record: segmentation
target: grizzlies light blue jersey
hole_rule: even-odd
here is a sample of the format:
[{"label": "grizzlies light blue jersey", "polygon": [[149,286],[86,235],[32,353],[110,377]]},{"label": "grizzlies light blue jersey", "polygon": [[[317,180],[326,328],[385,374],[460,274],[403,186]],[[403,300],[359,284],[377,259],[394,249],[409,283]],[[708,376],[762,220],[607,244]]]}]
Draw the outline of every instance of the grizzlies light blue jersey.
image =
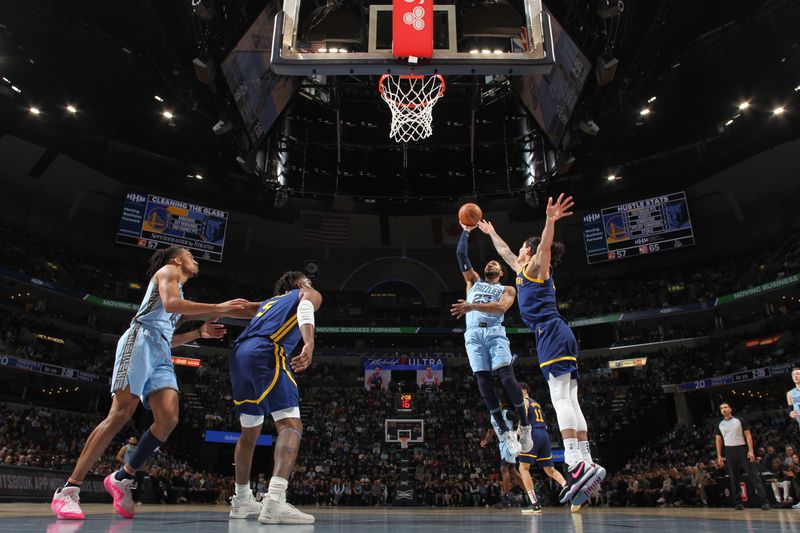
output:
[{"label": "grizzlies light blue jersey", "polygon": [[531,278],[527,275],[524,268],[517,274],[516,281],[518,300],[521,318],[530,328],[535,329],[537,324],[544,322],[557,317],[561,317],[557,310],[555,285],[552,277],[546,280],[542,280]]},{"label": "grizzlies light blue jersey", "polygon": [[[800,390],[796,387],[790,391],[789,395],[792,402],[793,407],[794,411],[800,415]],[[795,420],[797,420],[800,425],[800,416]]]},{"label": "grizzlies light blue jersey", "polygon": [[[479,304],[495,302],[499,302],[504,292],[504,286],[498,283],[493,284],[480,280],[473,284],[467,293],[467,302]],[[466,325],[468,329],[484,324],[484,327],[489,327],[502,325],[504,317],[504,313],[490,313],[479,311],[471,311],[466,314]]]},{"label": "grizzlies light blue jersey", "polygon": [[[164,308],[160,296],[158,285],[151,280],[148,286],[143,300],[137,313],[131,322],[131,326],[139,324],[156,331],[169,343],[171,343],[175,328],[181,316],[179,313],[169,313]],[[178,284],[181,298],[183,298],[182,284]]]}]

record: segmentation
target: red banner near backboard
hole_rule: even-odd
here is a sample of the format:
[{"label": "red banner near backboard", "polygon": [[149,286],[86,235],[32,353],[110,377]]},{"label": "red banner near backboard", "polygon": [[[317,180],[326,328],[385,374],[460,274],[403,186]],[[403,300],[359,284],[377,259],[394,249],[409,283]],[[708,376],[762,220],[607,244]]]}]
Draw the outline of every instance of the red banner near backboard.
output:
[{"label": "red banner near backboard", "polygon": [[431,58],[433,53],[433,0],[393,0],[393,56],[398,57],[406,57]]}]

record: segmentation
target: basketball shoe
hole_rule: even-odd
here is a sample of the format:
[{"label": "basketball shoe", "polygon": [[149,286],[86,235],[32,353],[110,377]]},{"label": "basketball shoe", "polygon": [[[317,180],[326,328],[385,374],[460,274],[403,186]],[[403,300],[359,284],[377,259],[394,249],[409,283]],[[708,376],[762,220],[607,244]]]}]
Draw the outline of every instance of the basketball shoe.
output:
[{"label": "basketball shoe", "polygon": [[63,487],[56,490],[51,502],[51,509],[56,515],[57,519],[70,520],[83,520],[85,516],[80,506],[79,487]]},{"label": "basketball shoe", "polygon": [[526,453],[530,451],[533,446],[533,442],[531,434],[532,429],[532,425],[522,426],[522,424],[519,428],[519,440],[522,453]]},{"label": "basketball shoe", "polygon": [[134,480],[130,479],[117,480],[115,476],[116,472],[113,472],[104,478],[104,486],[106,490],[113,498],[113,506],[118,515],[127,519],[133,518],[135,513],[135,505],[133,500],[131,491]]},{"label": "basketball shoe", "polygon": [[573,507],[577,506],[580,507],[587,501],[589,497],[599,486],[605,477],[606,473],[605,468],[593,463],[590,466],[595,468],[595,472],[592,478],[589,479],[585,482],[583,487],[579,489],[571,499],[571,506]]},{"label": "basketball shoe", "polygon": [[513,457],[518,457],[521,451],[521,446],[517,436],[517,433],[513,431],[505,431],[499,438],[504,441],[507,447],[509,454]]},{"label": "basketball shoe", "polygon": [[258,521],[264,524],[313,524],[315,520],[314,516],[303,512],[287,502],[283,502],[267,497],[264,500]]},{"label": "basketball shoe", "polygon": [[521,509],[521,514],[541,514],[543,511],[541,504],[538,502],[534,503]]},{"label": "basketball shoe", "polygon": [[249,489],[247,493],[241,496],[234,496],[231,500],[231,509],[229,514],[229,518],[236,519],[256,518],[262,510],[262,504],[253,497],[252,493]]},{"label": "basketball shoe", "polygon": [[579,493],[586,483],[594,477],[596,473],[596,466],[580,461],[568,469],[567,473],[565,477],[567,484],[561,491],[559,495],[559,500],[562,504],[574,498]]}]

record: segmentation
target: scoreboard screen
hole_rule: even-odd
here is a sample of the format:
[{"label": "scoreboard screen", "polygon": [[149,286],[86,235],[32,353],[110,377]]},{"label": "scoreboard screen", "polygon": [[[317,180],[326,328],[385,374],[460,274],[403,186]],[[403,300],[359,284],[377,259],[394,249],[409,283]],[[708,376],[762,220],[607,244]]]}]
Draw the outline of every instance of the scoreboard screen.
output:
[{"label": "scoreboard screen", "polygon": [[588,263],[593,264],[664,251],[694,245],[695,241],[685,193],[682,191],[605,208],[584,214],[583,219],[584,238]]},{"label": "scoreboard screen", "polygon": [[174,245],[184,247],[192,251],[195,257],[221,263],[228,220],[228,212],[150,194],[128,193],[125,199],[119,229],[116,236],[116,242],[124,244],[153,249],[165,248]]}]

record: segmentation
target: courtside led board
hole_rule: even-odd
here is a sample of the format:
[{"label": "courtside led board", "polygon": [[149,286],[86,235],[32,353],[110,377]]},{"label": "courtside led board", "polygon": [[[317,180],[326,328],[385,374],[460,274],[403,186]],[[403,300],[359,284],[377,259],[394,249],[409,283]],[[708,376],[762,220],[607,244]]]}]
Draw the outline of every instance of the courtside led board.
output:
[{"label": "courtside led board", "polygon": [[164,248],[175,245],[189,249],[197,258],[218,262],[222,261],[223,252],[229,212],[150,194],[130,193],[125,196],[119,229],[116,236],[116,242],[129,245],[152,249]]},{"label": "courtside led board", "polygon": [[685,192],[682,191],[617,205],[586,213],[582,216],[587,259],[589,264],[616,260],[694,245],[695,241]]}]

